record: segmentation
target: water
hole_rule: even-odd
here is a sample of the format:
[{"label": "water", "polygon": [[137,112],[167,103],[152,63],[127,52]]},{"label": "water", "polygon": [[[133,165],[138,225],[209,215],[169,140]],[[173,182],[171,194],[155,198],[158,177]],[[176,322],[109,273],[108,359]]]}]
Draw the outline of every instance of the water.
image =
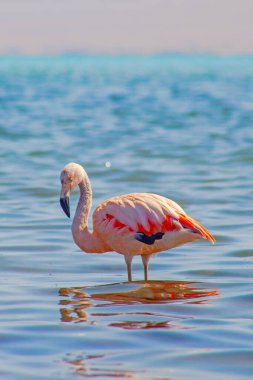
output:
[{"label": "water", "polygon": [[[180,56],[171,55],[151,57],[102,57],[80,56],[42,57],[0,57],[0,134],[1,264],[0,377],[6,380],[29,380],[90,378],[105,379],[119,378],[164,380],[229,379],[251,379],[253,375],[253,259],[252,237],[253,229],[253,57]],[[125,265],[122,257],[114,253],[103,255],[85,255],[73,243],[70,230],[70,222],[59,207],[59,171],[70,160],[84,165],[91,179],[94,193],[94,207],[101,201],[116,194],[141,191],[154,192],[173,198],[191,215],[203,223],[218,240],[214,247],[208,242],[199,242],[161,253],[150,262],[150,283],[144,285],[142,265],[138,257],[133,262],[134,284],[128,284]],[[73,215],[78,195],[77,191],[71,198],[71,211]]]}]

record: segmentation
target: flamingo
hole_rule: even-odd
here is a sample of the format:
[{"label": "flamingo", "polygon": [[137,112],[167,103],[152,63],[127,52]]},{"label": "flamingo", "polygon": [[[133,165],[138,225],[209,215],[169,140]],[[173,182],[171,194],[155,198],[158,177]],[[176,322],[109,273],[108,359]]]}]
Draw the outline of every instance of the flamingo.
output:
[{"label": "flamingo", "polygon": [[78,185],[80,190],[80,196],[71,228],[74,241],[79,248],[87,253],[102,253],[113,251],[123,255],[127,266],[128,282],[132,281],[131,263],[134,256],[141,255],[144,268],[144,279],[148,282],[148,265],[150,257],[158,252],[166,250],[200,239],[206,239],[214,243],[216,239],[199,222],[188,216],[182,208],[175,202],[160,195],[149,193],[134,193],[112,197],[99,204],[92,215],[93,225],[93,232],[88,231],[88,218],[92,201],[92,189],[87,173],[81,165],[74,163],[69,163],[63,169],[60,176],[61,186],[60,204],[66,215],[70,217],[69,197],[72,190]]}]

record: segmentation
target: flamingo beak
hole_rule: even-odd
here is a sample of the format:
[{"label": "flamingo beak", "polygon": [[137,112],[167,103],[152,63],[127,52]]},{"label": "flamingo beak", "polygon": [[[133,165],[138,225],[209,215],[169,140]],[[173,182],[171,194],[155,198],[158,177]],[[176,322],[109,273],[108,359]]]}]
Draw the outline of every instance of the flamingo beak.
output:
[{"label": "flamingo beak", "polygon": [[69,201],[69,197],[67,196],[65,197],[61,197],[60,200],[60,204],[65,214],[70,218],[70,212]]},{"label": "flamingo beak", "polygon": [[69,199],[70,191],[66,189],[62,188],[61,194],[60,197],[60,204],[65,214],[70,218],[70,212]]}]

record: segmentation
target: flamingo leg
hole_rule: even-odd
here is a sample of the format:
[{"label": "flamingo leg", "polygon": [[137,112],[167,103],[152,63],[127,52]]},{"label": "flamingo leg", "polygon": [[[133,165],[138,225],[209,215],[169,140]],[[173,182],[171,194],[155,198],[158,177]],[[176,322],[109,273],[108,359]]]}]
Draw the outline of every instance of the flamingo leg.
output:
[{"label": "flamingo leg", "polygon": [[146,255],[141,255],[144,268],[144,275],[145,281],[148,281],[148,262],[149,264],[150,255],[144,254]]},{"label": "flamingo leg", "polygon": [[132,275],[131,268],[132,260],[132,256],[125,255],[125,257],[124,255],[125,261],[127,265],[128,278],[128,282],[132,282]]}]

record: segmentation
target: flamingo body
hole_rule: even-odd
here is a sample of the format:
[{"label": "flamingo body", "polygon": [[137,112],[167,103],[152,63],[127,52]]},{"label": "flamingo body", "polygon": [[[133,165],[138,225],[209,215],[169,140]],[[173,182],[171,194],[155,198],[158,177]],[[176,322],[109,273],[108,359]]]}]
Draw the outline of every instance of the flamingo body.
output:
[{"label": "flamingo body", "polygon": [[61,176],[62,185],[61,204],[66,214],[69,216],[69,208],[67,200],[70,192],[78,183],[80,189],[80,197],[76,212],[72,226],[72,232],[74,240],[79,247],[86,252],[95,253],[102,253],[110,251],[114,251],[123,255],[127,264],[129,282],[132,278],[131,273],[131,263],[133,256],[141,255],[144,266],[145,278],[147,281],[148,273],[148,263],[150,256],[159,252],[173,248],[195,240],[204,239],[214,242],[215,240],[211,234],[198,222],[186,214],[184,210],[175,202],[160,195],[149,193],[135,193],[113,197],[99,204],[96,208],[93,214],[93,233],[89,232],[87,227],[89,210],[91,206],[91,187],[87,174],[79,164],[70,163],[63,170]]},{"label": "flamingo body", "polygon": [[[102,239],[110,246],[112,251],[131,256],[148,254],[148,255],[172,248],[201,238],[205,238],[214,241],[213,238],[204,227],[185,214],[182,208],[177,204],[171,200],[159,195],[148,193],[134,193],[111,198],[98,206],[93,213],[93,228]],[[158,239],[154,238],[153,243],[149,244],[145,242],[145,238],[159,234]]]}]

